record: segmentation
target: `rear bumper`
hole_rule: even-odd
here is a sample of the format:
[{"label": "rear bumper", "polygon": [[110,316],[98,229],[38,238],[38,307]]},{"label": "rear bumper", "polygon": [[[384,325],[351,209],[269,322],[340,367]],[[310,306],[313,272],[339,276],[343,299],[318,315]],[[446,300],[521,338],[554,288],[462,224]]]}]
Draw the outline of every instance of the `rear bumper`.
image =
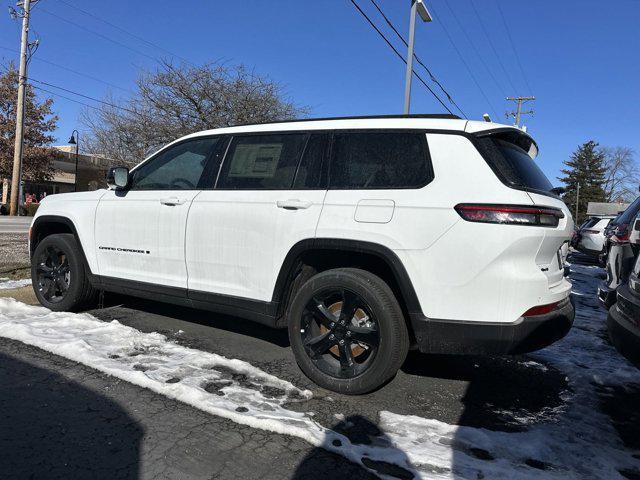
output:
[{"label": "rear bumper", "polygon": [[587,248],[579,244],[574,248],[580,252],[586,255],[597,257],[598,257],[603,254],[604,250],[605,249],[593,249]]},{"label": "rear bumper", "polygon": [[607,323],[610,339],[618,351],[626,358],[637,367],[640,368],[640,325],[632,320],[635,318],[636,322],[640,322],[640,296],[633,294],[629,289],[627,284],[618,289],[618,303],[613,307],[609,311]]},{"label": "rear bumper", "polygon": [[564,337],[569,331],[573,323],[575,312],[572,297],[568,297],[554,310],[547,314],[529,317],[522,317],[515,322],[507,324],[483,322],[442,320],[426,318],[422,315],[412,315],[411,320],[418,349],[424,353],[455,354],[513,354],[534,351],[545,347]]},{"label": "rear bumper", "polygon": [[599,303],[606,309],[610,309],[616,301],[616,289],[610,288],[604,281],[599,285],[597,295]]}]

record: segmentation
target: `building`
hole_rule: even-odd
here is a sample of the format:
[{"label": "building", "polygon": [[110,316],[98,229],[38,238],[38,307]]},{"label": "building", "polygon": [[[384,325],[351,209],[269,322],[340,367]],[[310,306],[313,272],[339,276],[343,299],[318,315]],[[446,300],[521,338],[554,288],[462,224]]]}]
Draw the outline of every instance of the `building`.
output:
[{"label": "building", "polygon": [[615,216],[624,211],[629,205],[629,203],[617,203],[595,202],[589,202],[587,209],[587,216]]},{"label": "building", "polygon": [[37,200],[47,195],[77,191],[90,191],[106,187],[105,179],[108,168],[113,165],[113,161],[99,155],[78,154],[77,181],[76,183],[76,163],[75,146],[59,146],[53,147],[60,151],[60,157],[53,161],[54,174],[50,181],[38,182],[25,181],[23,189],[23,195],[34,195]]}]

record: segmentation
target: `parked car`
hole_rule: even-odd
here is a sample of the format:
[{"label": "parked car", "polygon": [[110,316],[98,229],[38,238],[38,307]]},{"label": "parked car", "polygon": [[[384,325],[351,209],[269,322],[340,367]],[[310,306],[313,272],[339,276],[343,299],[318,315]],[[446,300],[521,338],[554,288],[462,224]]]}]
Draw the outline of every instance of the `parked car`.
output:
[{"label": "parked car", "polygon": [[34,291],[41,304],[53,310],[76,310],[91,302],[97,290],[112,291],[235,315],[273,327],[288,328],[291,346],[301,370],[319,386],[354,395],[374,390],[392,378],[403,362],[410,346],[430,353],[517,353],[539,349],[563,337],[573,324],[574,312],[560,250],[573,230],[572,216],[536,163],[537,145],[528,134],[514,127],[439,115],[310,120],[224,128],[192,134],[171,143],[133,169],[114,167],[108,173],[109,190],[49,196],[43,201],[31,228],[30,245]]},{"label": "parked car", "polygon": [[596,258],[604,253],[605,243],[605,239],[604,230],[615,217],[613,216],[595,216],[590,218],[582,224],[572,239],[572,247],[582,253]]},{"label": "parked car", "polygon": [[618,287],[627,281],[632,270],[640,249],[640,245],[629,242],[634,223],[640,214],[640,197],[638,197],[625,211],[613,220],[605,230],[606,270],[606,278],[600,284],[598,290],[598,299],[605,308],[609,309],[616,302],[616,291]]},{"label": "parked car", "polygon": [[[617,300],[615,304],[609,311],[607,326],[611,340],[617,350],[640,369],[640,256],[638,256],[628,281],[617,289]],[[640,218],[635,223],[632,233],[632,242],[640,246]]]}]

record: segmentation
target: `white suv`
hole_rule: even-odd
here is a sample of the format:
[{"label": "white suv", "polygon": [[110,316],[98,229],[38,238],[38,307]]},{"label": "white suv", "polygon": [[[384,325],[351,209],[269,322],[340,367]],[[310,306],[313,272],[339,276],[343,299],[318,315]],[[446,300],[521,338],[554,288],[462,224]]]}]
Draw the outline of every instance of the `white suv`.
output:
[{"label": "white suv", "polygon": [[292,350],[303,372],[319,385],[339,392],[355,394],[373,390],[393,377],[411,347],[430,353],[515,353],[541,348],[564,336],[572,325],[574,312],[559,250],[573,231],[572,217],[534,161],[538,146],[526,133],[513,127],[440,115],[425,115],[297,121],[225,128],[192,134],[171,143],[130,171],[121,166],[110,169],[108,190],[48,196],[39,208],[30,233],[33,284],[40,303],[54,310],[80,309],[93,299],[97,290],[112,291],[234,315],[273,327],[288,327]]}]

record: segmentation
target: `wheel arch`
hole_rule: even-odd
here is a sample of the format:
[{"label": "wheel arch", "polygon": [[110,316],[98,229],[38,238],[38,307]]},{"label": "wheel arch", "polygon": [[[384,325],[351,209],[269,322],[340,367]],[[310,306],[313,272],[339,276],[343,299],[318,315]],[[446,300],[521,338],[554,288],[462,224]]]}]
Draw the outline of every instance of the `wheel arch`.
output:
[{"label": "wheel arch", "polygon": [[409,315],[423,312],[422,311],[416,292],[405,268],[398,256],[389,248],[377,243],[355,240],[328,238],[317,238],[303,240],[295,244],[289,251],[282,265],[275,284],[272,301],[278,305],[277,323],[282,326],[287,308],[294,293],[311,274],[333,268],[352,267],[364,269],[379,276],[389,284],[397,298],[405,314],[409,326]]},{"label": "wheel arch", "polygon": [[30,230],[29,255],[31,260],[39,242],[48,236],[55,234],[60,234],[65,233],[74,235],[80,250],[80,255],[87,269],[88,275],[92,278],[91,270],[88,264],[86,256],[74,222],[68,217],[56,215],[43,215],[35,218]]}]

